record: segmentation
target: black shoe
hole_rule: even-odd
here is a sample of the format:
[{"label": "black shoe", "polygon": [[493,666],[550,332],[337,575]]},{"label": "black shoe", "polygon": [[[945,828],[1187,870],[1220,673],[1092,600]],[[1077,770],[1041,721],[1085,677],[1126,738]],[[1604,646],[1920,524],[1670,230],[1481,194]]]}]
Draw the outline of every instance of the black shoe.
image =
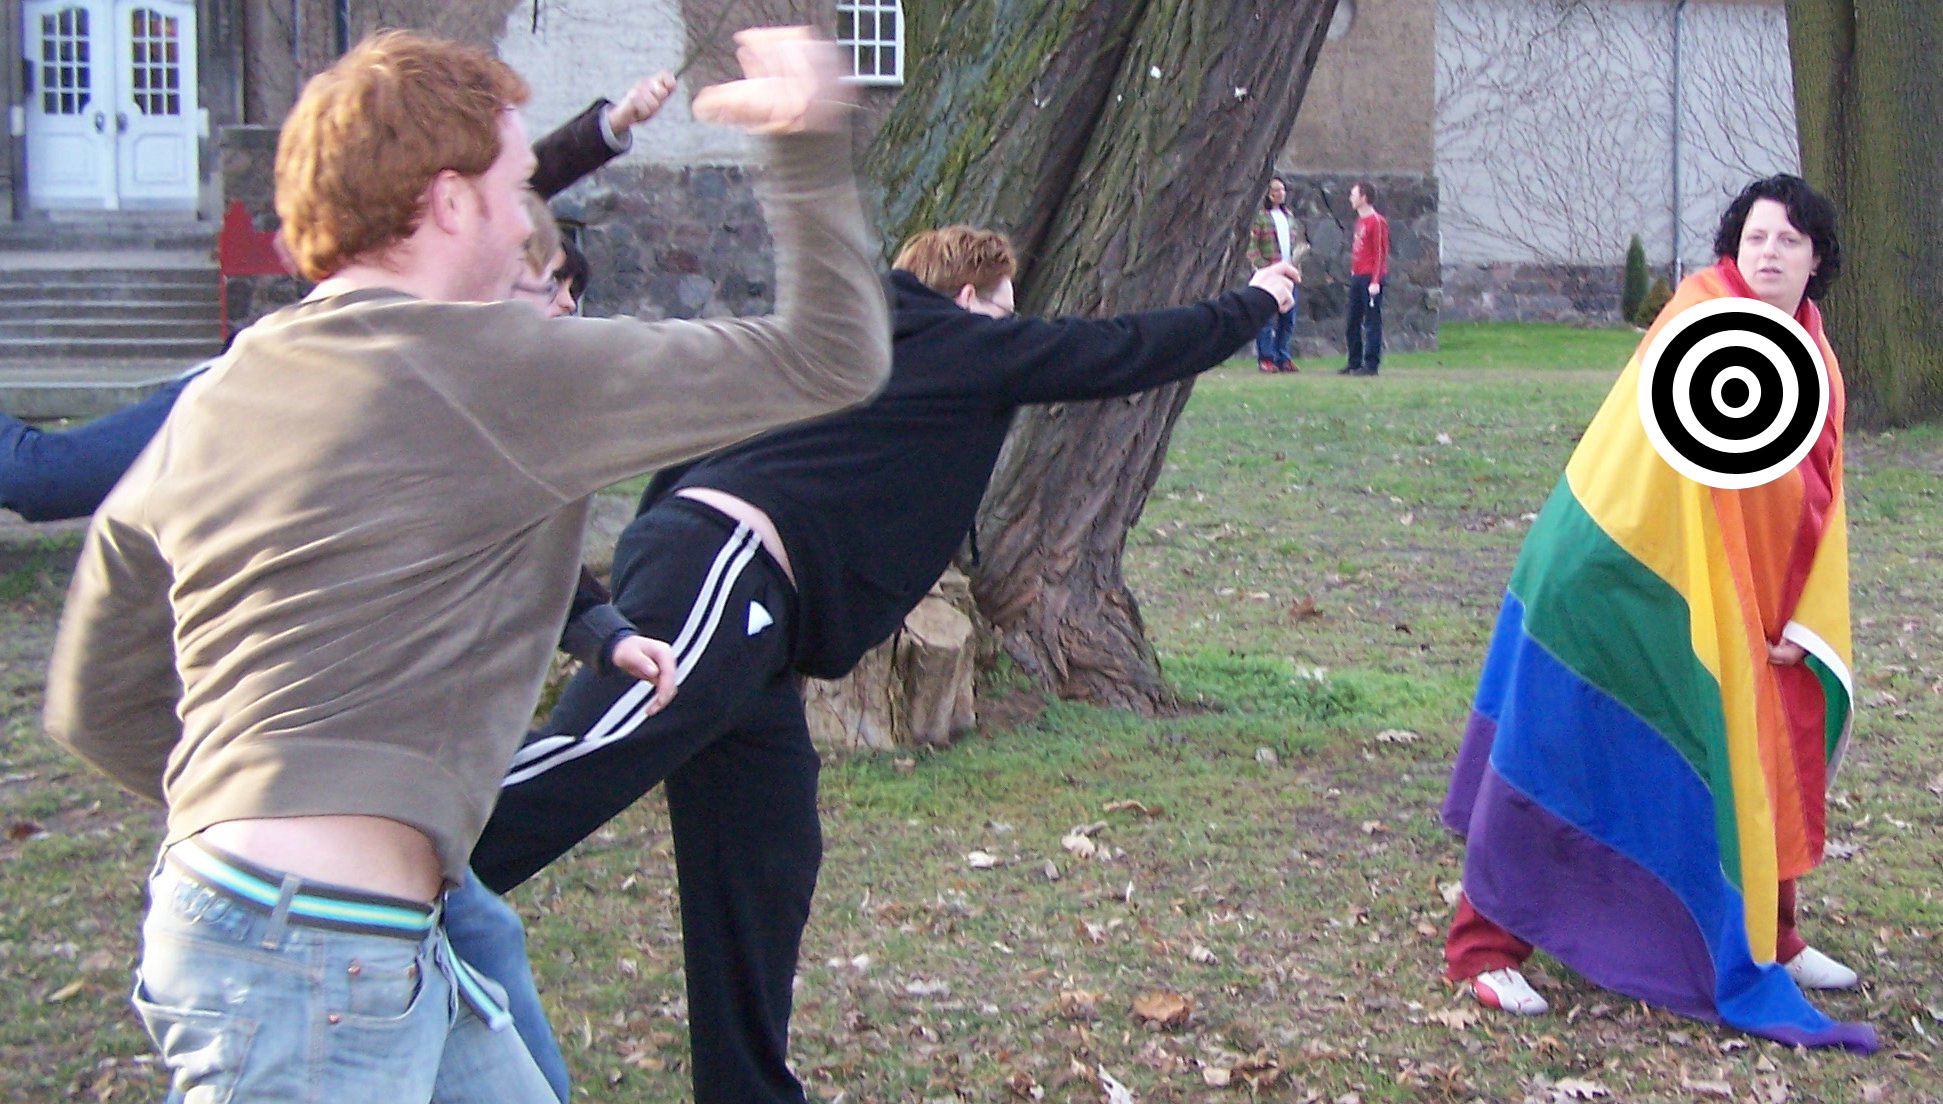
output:
[{"label": "black shoe", "polygon": [[1353,366],[1346,366],[1335,373],[1339,375],[1350,376],[1360,374],[1359,370]]}]

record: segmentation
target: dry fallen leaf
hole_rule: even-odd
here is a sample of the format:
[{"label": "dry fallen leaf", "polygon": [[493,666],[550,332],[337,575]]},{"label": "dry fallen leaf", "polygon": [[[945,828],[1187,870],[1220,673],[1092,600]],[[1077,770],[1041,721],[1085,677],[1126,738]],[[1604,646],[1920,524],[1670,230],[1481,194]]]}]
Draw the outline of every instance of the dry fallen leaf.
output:
[{"label": "dry fallen leaf", "polygon": [[1728,1081],[1717,1079],[1689,1079],[1683,1073],[1681,1081],[1681,1088],[1697,1095],[1712,1096],[1730,1099],[1734,1098],[1734,1089]]},{"label": "dry fallen leaf", "polygon": [[1078,990],[1066,990],[1059,993],[1056,1003],[1057,1014],[1064,1019],[1087,1020],[1098,1018],[1098,1003],[1104,998],[1104,993],[1096,991]]},{"label": "dry fallen leaf", "polygon": [[966,864],[974,869],[990,869],[995,867],[999,864],[999,860],[989,853],[981,850],[974,850],[965,856]]},{"label": "dry fallen leaf", "polygon": [[1132,1011],[1135,1018],[1143,1022],[1166,1028],[1179,1027],[1187,1022],[1192,1012],[1192,1002],[1184,995],[1168,991],[1156,991],[1138,995],[1133,1002]]},{"label": "dry fallen leaf", "polygon": [[1479,1022],[1482,1017],[1480,1012],[1475,1008],[1466,1006],[1453,1008],[1431,1013],[1428,1018],[1433,1021],[1455,1030],[1465,1029]]},{"label": "dry fallen leaf", "polygon": [[1196,943],[1190,948],[1189,957],[1194,962],[1206,965],[1216,963],[1218,959],[1214,952],[1202,944]]},{"label": "dry fallen leaf", "polygon": [[1555,1083],[1553,1087],[1554,1098],[1558,1100],[1587,1100],[1608,1097],[1612,1094],[1606,1087],[1590,1080],[1578,1078],[1565,1078]]},{"label": "dry fallen leaf", "polygon": [[1013,1095],[1022,1099],[1038,1101],[1044,1098],[1044,1090],[1028,1072],[1016,1069],[1007,1079],[1005,1083],[1006,1089]]},{"label": "dry fallen leaf", "polygon": [[1107,803],[1102,811],[1109,813],[1124,811],[1132,811],[1154,819],[1162,814],[1162,807],[1157,805],[1149,805],[1136,799],[1121,799]]},{"label": "dry fallen leaf", "polygon": [[1421,734],[1412,731],[1401,729],[1387,729],[1378,733],[1375,738],[1377,742],[1396,744],[1412,744],[1422,739]]},{"label": "dry fallen leaf", "polygon": [[1098,851],[1098,846],[1090,837],[1075,830],[1062,838],[1061,843],[1064,849],[1078,858],[1084,859],[1094,857]]},{"label": "dry fallen leaf", "polygon": [[39,824],[31,821],[14,821],[7,826],[5,835],[7,840],[13,842],[18,842],[41,837],[47,834],[46,830]]},{"label": "dry fallen leaf", "polygon": [[1135,1104],[1135,1099],[1131,1092],[1108,1072],[1102,1065],[1098,1070],[1099,1084],[1105,1094],[1105,1104]]}]

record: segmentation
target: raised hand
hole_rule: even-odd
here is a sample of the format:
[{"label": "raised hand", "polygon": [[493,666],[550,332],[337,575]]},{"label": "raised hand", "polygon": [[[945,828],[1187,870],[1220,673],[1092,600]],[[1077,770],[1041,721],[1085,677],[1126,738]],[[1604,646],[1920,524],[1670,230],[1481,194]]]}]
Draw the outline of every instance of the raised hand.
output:
[{"label": "raised hand", "polygon": [[619,136],[633,126],[651,119],[667,101],[675,89],[675,78],[671,73],[665,71],[640,79],[618,100],[609,106],[607,119],[610,129]]},{"label": "raised hand", "polygon": [[737,56],[745,75],[743,79],[704,89],[695,95],[692,106],[695,118],[714,123],[739,126],[758,134],[832,132],[845,128],[853,94],[843,79],[842,55],[835,45],[807,26],[748,29],[736,34]]}]

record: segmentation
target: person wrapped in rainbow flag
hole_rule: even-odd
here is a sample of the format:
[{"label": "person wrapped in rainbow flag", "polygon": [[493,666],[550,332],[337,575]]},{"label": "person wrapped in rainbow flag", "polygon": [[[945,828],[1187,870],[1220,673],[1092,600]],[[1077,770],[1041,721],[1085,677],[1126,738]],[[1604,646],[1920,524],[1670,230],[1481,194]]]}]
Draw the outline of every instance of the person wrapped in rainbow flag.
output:
[{"label": "person wrapped in rainbow flag", "polygon": [[[1547,1010],[1518,969],[1537,945],[1597,984],[1688,1016],[1794,1044],[1876,1049],[1871,1027],[1832,1021],[1804,999],[1802,988],[1853,988],[1856,974],[1805,943],[1794,927],[1794,882],[1823,858],[1826,790],[1848,728],[1851,693],[1847,546],[1842,484],[1843,385],[1815,303],[1840,265],[1833,207],[1797,176],[1776,176],[1750,184],[1724,213],[1716,240],[1718,263],[1683,280],[1596,414],[1528,535],[1507,588],[1443,811],[1444,823],[1468,841],[1462,895],[1446,946],[1447,974],[1488,1006],[1528,1015]],[[1759,300],[1793,318],[1817,346],[1827,377],[1826,412],[1800,442],[1806,453],[1764,484],[1728,490],[1683,475],[1654,447],[1639,405],[1641,367],[1658,333],[1691,307],[1729,297]],[[1739,414],[1758,405],[1758,384],[1736,369],[1686,401]]]}]

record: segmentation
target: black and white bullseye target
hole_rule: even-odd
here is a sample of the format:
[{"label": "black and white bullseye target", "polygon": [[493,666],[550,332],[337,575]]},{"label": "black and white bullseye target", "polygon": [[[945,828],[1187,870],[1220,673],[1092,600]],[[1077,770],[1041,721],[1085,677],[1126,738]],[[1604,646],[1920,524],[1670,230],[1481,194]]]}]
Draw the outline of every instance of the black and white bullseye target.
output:
[{"label": "black and white bullseye target", "polygon": [[1743,489],[1765,484],[1793,468],[1813,446],[1828,414],[1830,387],[1826,366],[1812,337],[1791,317],[1763,301],[1740,298],[1715,299],[1687,308],[1667,323],[1647,347],[1638,380],[1638,405],[1644,428],[1658,453],[1676,470],[1695,481],[1718,488]]}]

